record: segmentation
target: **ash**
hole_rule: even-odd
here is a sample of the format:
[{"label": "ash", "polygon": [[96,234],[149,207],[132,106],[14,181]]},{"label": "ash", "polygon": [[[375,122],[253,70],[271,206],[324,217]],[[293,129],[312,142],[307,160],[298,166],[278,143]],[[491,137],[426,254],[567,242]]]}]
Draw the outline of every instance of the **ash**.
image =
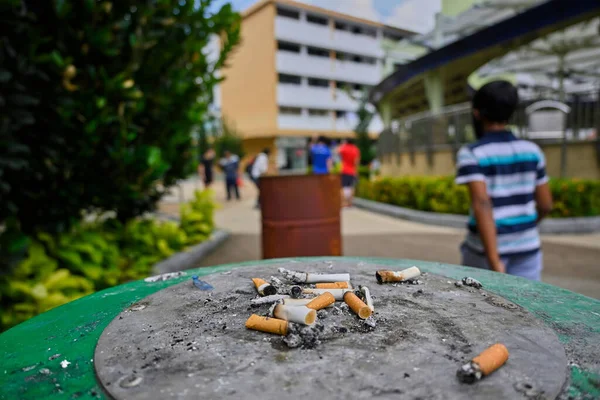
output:
[{"label": "ash", "polygon": [[483,285],[477,280],[473,278],[469,277],[464,277],[462,280],[462,284],[466,286],[475,287],[473,288],[479,289],[483,287]]},{"label": "ash", "polygon": [[287,336],[283,338],[283,343],[290,348],[295,348],[312,349],[316,348],[325,340],[333,339],[342,335],[349,331],[344,327],[339,327],[335,325],[325,325],[319,322],[318,322],[311,326],[307,326],[296,324],[289,324],[289,332]]}]

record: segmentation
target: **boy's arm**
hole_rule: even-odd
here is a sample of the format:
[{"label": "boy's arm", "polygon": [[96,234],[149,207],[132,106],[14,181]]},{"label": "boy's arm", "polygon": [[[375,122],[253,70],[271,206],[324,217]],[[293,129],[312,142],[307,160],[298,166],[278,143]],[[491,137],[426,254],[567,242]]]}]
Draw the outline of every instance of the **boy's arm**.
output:
[{"label": "boy's arm", "polygon": [[496,227],[493,215],[493,205],[487,193],[486,183],[481,181],[468,182],[468,186],[472,202],[472,207],[476,221],[478,231],[481,237],[488,263],[492,270],[503,273],[505,272],[505,267],[501,260],[497,250],[497,240]]},{"label": "boy's arm", "polygon": [[548,183],[544,183],[544,184],[537,186],[535,190],[535,197],[537,213],[538,215],[537,220],[538,224],[544,218],[552,211],[553,205],[553,201],[551,192]]}]

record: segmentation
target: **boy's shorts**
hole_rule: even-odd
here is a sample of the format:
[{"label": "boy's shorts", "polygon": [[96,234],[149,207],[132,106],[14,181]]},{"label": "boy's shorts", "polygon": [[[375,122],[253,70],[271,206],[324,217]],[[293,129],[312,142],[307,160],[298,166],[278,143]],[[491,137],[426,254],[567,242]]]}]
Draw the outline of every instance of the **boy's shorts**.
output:
[{"label": "boy's shorts", "polygon": [[[525,278],[538,281],[541,279],[541,275],[543,262],[542,251],[540,250],[535,252],[523,255],[505,256],[500,257],[506,268],[506,272],[511,275],[519,276]],[[485,256],[474,251],[464,244],[461,246],[462,260],[462,265],[478,268],[486,269],[490,269]]]},{"label": "boy's shorts", "polygon": [[356,177],[352,175],[346,174],[342,174],[341,177],[341,181],[342,187],[347,188],[352,188],[355,186],[356,182]]}]

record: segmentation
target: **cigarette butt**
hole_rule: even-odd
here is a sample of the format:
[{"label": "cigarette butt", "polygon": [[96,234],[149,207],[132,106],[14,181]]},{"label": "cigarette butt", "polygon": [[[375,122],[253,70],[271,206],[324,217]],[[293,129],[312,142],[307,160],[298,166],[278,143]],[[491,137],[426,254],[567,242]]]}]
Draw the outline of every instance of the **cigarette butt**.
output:
[{"label": "cigarette butt", "polygon": [[[287,306],[307,306],[311,301],[315,300],[318,296],[317,297],[307,298],[297,299],[291,298],[283,299],[283,304]],[[327,306],[328,307],[332,307],[333,303]]]},{"label": "cigarette butt", "polygon": [[335,282],[333,283],[318,283],[314,286],[319,289],[337,289],[335,288],[341,289],[345,289],[349,288],[349,283],[347,282]]},{"label": "cigarette butt", "polygon": [[263,332],[276,334],[284,336],[287,334],[288,328],[288,322],[284,320],[272,318],[264,317],[254,314],[248,318],[245,324],[246,328]]},{"label": "cigarette butt", "polygon": [[268,282],[260,278],[252,278],[252,280],[258,292],[261,296],[269,295],[273,295],[277,293],[277,289]]},{"label": "cigarette butt", "polygon": [[371,316],[372,312],[370,308],[352,292],[346,292],[343,297],[345,302],[361,319],[365,319]]},{"label": "cigarette butt", "polygon": [[395,282],[399,282],[404,281],[415,278],[421,274],[420,270],[414,266],[407,269],[400,271],[395,272],[395,271],[384,270],[380,270],[376,272],[376,276],[378,283]]},{"label": "cigarette butt", "polygon": [[336,274],[324,274],[306,273],[306,283],[319,283],[324,282],[329,283],[342,282],[346,282],[350,281],[350,276],[348,273]]},{"label": "cigarette butt", "polygon": [[335,302],[335,298],[334,297],[331,293],[327,292],[326,292],[311,300],[306,306],[307,307],[314,310],[320,310],[326,307],[327,307]]},{"label": "cigarette butt", "polygon": [[479,367],[484,376],[489,375],[503,365],[507,361],[509,357],[509,353],[504,344],[496,343],[485,350],[476,357],[472,359],[472,362],[476,363]]},{"label": "cigarette butt", "polygon": [[351,291],[351,289],[318,289],[307,288],[303,289],[303,294],[307,294],[320,295],[324,293],[331,293],[334,297],[336,301],[340,301],[343,300],[343,297],[345,293]]},{"label": "cigarette butt", "polygon": [[274,307],[273,316],[282,320],[293,322],[306,325],[311,325],[315,323],[317,317],[316,315],[316,311],[305,306],[287,306],[279,304]]},{"label": "cigarette butt", "polygon": [[374,311],[374,307],[372,298],[370,294],[370,292],[368,288],[364,286],[361,286],[360,289],[365,299],[365,303],[369,308],[372,311]]}]

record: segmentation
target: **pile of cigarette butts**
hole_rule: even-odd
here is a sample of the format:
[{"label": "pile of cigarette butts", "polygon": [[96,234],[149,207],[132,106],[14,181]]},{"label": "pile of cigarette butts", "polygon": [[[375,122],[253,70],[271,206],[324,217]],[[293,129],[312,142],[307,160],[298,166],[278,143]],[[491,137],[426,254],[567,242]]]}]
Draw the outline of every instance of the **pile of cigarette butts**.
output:
[{"label": "pile of cigarette butts", "polygon": [[[245,323],[246,328],[259,331],[285,336],[294,329],[294,324],[310,326],[317,321],[317,311],[333,306],[336,301],[344,302],[360,319],[368,319],[375,310],[369,288],[361,285],[355,290],[350,283],[350,273],[324,274],[293,271],[283,268],[278,268],[286,283],[276,277],[271,277],[270,282],[260,278],[251,278],[260,297],[252,300],[252,304],[272,304],[267,316],[252,314]],[[460,382],[471,384],[490,374],[499,368],[508,360],[509,354],[504,344],[496,343],[485,350],[466,364],[460,367],[456,373]],[[378,284],[411,282],[421,275],[420,269],[415,266],[401,271],[378,270],[375,275]],[[462,284],[479,288],[483,285],[471,278],[464,278]]]}]

